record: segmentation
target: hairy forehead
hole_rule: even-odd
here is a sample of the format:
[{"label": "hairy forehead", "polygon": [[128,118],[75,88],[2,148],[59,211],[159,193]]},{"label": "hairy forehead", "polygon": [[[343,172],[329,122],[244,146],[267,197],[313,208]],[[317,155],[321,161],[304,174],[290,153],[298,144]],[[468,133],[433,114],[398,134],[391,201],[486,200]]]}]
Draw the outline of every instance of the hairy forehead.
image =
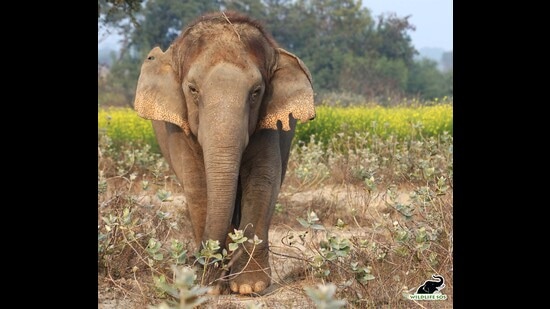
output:
[{"label": "hairy forehead", "polygon": [[214,18],[202,19],[190,25],[174,43],[175,48],[180,50],[174,56],[178,58],[183,74],[188,70],[190,64],[201,57],[207,59],[209,65],[214,65],[219,62],[223,61],[232,63],[239,67],[245,68],[253,62],[263,71],[267,69],[266,64],[273,60],[273,55],[276,45],[272,38],[264,32],[261,26],[247,19],[224,18],[227,16],[221,15]]},{"label": "hairy forehead", "polygon": [[216,58],[210,59],[214,61],[218,58],[236,61],[240,58],[239,53],[246,52],[256,57],[266,53],[265,49],[269,47],[269,42],[264,36],[261,30],[249,24],[245,23],[213,22],[201,22],[189,28],[183,35],[183,41],[188,49],[189,56],[193,57],[200,53],[215,53]]},{"label": "hairy forehead", "polygon": [[261,33],[261,35],[265,37],[273,44],[275,43],[270,36],[264,31],[263,26],[259,22],[239,13],[230,11],[226,13],[213,13],[205,15],[197,19],[189,25],[187,27],[184,31],[183,36],[192,35],[199,35],[211,33],[221,29],[228,29],[232,30],[236,33],[245,32]]},{"label": "hairy forehead", "polygon": [[228,20],[226,21],[205,21],[197,23],[191,26],[184,32],[183,36],[192,40],[202,38],[215,38],[221,35],[231,34],[237,38],[245,39],[258,36],[263,37],[264,35],[261,30],[252,24],[246,23],[233,23]]}]

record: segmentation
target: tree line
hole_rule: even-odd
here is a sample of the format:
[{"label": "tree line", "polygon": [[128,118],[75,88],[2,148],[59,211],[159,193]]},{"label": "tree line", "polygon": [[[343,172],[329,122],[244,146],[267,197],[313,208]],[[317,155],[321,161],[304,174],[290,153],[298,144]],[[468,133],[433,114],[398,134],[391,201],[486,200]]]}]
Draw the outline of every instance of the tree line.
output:
[{"label": "tree line", "polygon": [[100,105],[126,105],[132,103],[141,63],[152,47],[160,46],[164,51],[190,21],[207,12],[225,10],[237,10],[261,21],[267,31],[271,33],[280,46],[298,55],[310,69],[318,100],[324,97],[351,97],[358,101],[368,101],[385,102],[389,99],[416,98],[423,100],[452,96],[452,69],[444,72],[438,70],[436,62],[428,59],[415,60],[416,51],[408,33],[416,29],[409,21],[410,16],[400,17],[390,13],[373,17],[369,9],[362,6],[362,0],[148,0],[98,0],[98,30],[102,27],[115,28],[122,36],[121,50],[112,56],[112,64],[107,75],[98,74],[98,99]]}]

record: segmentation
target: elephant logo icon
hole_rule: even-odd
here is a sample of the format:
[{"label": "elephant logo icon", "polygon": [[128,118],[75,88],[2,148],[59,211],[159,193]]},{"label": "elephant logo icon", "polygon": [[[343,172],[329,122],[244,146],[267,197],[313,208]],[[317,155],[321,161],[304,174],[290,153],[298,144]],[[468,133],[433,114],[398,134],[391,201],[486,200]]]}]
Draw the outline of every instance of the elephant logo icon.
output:
[{"label": "elephant logo icon", "polygon": [[433,294],[437,292],[440,293],[440,290],[444,288],[445,286],[444,282],[444,278],[441,276],[433,274],[432,278],[437,280],[438,281],[430,280],[426,280],[422,285],[417,288],[416,294]]}]

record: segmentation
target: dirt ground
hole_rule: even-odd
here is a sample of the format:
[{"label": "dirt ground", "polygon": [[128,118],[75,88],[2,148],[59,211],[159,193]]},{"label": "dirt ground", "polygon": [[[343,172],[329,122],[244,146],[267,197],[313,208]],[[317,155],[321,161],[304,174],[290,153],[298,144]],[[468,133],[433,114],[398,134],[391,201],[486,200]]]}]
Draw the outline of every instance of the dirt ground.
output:
[{"label": "dirt ground", "polygon": [[[295,217],[305,217],[306,210],[314,210],[329,233],[342,236],[372,237],[373,233],[378,233],[380,237],[391,237],[371,227],[389,213],[385,202],[386,197],[383,193],[370,194],[361,188],[349,186],[331,186],[319,189],[288,193],[290,190],[282,190],[279,199],[280,209],[276,210],[270,230],[269,238],[271,251],[270,262],[272,269],[272,285],[260,295],[255,296],[227,295],[213,296],[202,308],[315,308],[314,304],[304,292],[304,287],[315,287],[319,280],[313,281],[312,275],[307,273],[307,262],[303,259],[305,250],[299,242],[291,246],[286,245],[285,241],[293,231],[303,230]],[[136,274],[134,278],[113,279],[98,273],[98,309],[133,308],[148,308],[152,301],[154,306],[163,301],[150,299],[150,284],[144,284],[145,279]],[[447,301],[427,302],[408,301],[409,308],[452,308],[452,294]],[[162,207],[166,210],[181,214],[181,206],[186,198],[178,192],[171,202],[163,202]],[[346,222],[346,228],[336,228],[336,221],[352,209],[362,218],[361,222]],[[398,200],[404,203],[408,202],[409,193],[406,189],[399,194]],[[325,231],[309,237],[320,239],[326,237]],[[191,236],[190,231],[180,231],[183,237]],[[141,199],[153,198],[142,195]],[[378,308],[389,308],[382,305]],[[444,294],[450,292],[443,289]]]}]

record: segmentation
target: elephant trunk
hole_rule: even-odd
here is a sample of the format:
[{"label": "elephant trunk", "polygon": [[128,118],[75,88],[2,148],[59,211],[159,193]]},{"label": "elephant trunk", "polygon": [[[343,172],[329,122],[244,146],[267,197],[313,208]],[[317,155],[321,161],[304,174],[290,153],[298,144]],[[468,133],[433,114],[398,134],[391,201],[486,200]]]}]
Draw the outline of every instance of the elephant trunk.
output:
[{"label": "elephant trunk", "polygon": [[210,239],[220,241],[221,246],[225,245],[225,241],[229,230],[235,209],[238,181],[242,155],[248,142],[247,125],[249,121],[230,119],[230,115],[235,115],[235,112],[219,113],[215,118],[217,121],[211,123],[202,136],[207,138],[201,139],[201,135],[199,132],[199,141],[203,149],[207,188],[207,211],[206,222],[202,242]]},{"label": "elephant trunk", "polygon": [[437,279],[439,280],[437,281],[439,281],[437,286],[441,286],[443,284],[444,280],[442,276],[436,275],[432,275],[432,278]]},{"label": "elephant trunk", "polygon": [[226,148],[218,148],[218,150],[209,150],[205,157],[205,165],[207,185],[207,213],[205,229],[202,241],[209,239],[215,240],[219,240],[221,245],[223,245],[232,220],[234,210],[238,180],[240,161],[241,156],[237,150],[230,150]]}]

